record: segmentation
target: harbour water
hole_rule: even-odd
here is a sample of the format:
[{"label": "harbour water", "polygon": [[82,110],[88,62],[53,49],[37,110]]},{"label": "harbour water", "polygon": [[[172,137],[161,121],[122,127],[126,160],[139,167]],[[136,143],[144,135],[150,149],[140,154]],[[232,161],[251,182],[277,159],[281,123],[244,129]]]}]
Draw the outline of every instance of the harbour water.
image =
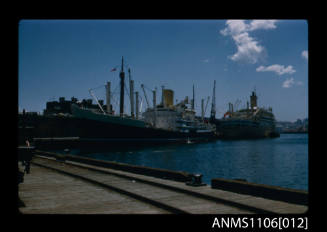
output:
[{"label": "harbour water", "polygon": [[213,142],[205,143],[184,144],[134,148],[130,147],[121,148],[96,150],[93,148],[89,151],[84,149],[80,150],[75,149],[70,151],[71,154],[98,159],[151,167],[181,171],[185,171],[191,173],[199,173],[203,175],[203,182],[210,185],[211,179],[215,178],[238,179],[245,179],[249,182],[302,190],[308,190],[308,134],[281,134],[280,138],[268,139],[246,140],[218,140]]}]

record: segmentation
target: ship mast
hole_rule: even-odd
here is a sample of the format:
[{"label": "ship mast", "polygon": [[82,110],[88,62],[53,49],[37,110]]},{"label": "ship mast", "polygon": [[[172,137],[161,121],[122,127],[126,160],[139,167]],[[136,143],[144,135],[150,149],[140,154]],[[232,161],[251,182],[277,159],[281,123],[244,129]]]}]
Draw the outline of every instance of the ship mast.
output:
[{"label": "ship mast", "polygon": [[215,93],[216,81],[214,80],[213,96],[212,101],[212,105],[210,119],[212,121],[215,119],[216,111],[215,97]]},{"label": "ship mast", "polygon": [[193,96],[192,100],[191,105],[192,110],[194,110],[195,97],[194,86],[193,84]]},{"label": "ship mast", "polygon": [[129,67],[128,71],[129,75],[130,89],[130,99],[131,113],[131,117],[134,118],[134,82],[131,78],[131,72]]},{"label": "ship mast", "polygon": [[135,104],[136,110],[135,109],[136,113],[135,111],[136,114],[136,119],[140,118],[139,117],[139,93],[137,90],[135,93],[136,106]]},{"label": "ship mast", "polygon": [[106,89],[106,101],[107,113],[110,114],[111,114],[111,103],[110,99],[111,101],[110,97],[111,93],[110,94],[111,89],[110,91],[111,83],[109,82],[107,82]]},{"label": "ship mast", "polygon": [[203,122],[204,118],[204,99],[201,99],[201,119]]},{"label": "ship mast", "polygon": [[121,88],[120,91],[120,115],[122,118],[124,111],[124,82],[125,74],[123,68],[124,64],[123,57],[122,58],[122,64],[120,74],[121,83],[120,81]]}]

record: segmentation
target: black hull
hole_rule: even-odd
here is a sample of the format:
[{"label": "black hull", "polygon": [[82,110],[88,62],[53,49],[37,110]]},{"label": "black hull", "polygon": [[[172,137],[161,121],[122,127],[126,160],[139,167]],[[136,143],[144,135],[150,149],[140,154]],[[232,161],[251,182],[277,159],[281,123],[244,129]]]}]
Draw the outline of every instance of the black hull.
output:
[{"label": "black hull", "polygon": [[215,135],[213,132],[201,133],[192,132],[190,133],[183,133],[151,128],[145,128],[129,126],[111,123],[106,123],[93,120],[85,119],[61,117],[44,117],[36,127],[35,130],[34,142],[37,147],[50,146],[66,146],[70,147],[91,146],[105,146],[140,145],[155,144],[188,142],[201,141],[206,141],[215,139]]}]

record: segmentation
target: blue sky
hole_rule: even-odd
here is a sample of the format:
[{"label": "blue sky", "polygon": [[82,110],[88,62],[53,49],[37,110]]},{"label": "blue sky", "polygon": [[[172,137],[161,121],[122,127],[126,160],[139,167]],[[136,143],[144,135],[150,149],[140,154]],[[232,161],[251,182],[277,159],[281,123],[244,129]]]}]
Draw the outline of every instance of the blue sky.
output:
[{"label": "blue sky", "polygon": [[[244,108],[254,87],[257,92],[259,106],[272,107],[277,121],[294,121],[308,116],[308,25],[306,20],[21,20],[19,24],[18,89],[18,104],[19,110],[35,111],[42,112],[49,100],[57,99],[62,96],[69,100],[73,95],[79,99],[90,98],[88,90],[103,85],[108,81],[112,81],[112,91],[119,85],[119,72],[109,72],[112,68],[120,64],[122,55],[131,69],[136,88],[144,99],[140,86],[142,82],[148,89],[158,88],[157,103],[160,99],[162,86],[175,90],[175,99],[182,100],[187,96],[192,97],[192,85],[195,85],[197,115],[201,114],[201,99],[210,96],[206,117],[210,114],[210,107],[214,80],[216,80],[216,94],[217,118],[221,118],[228,107],[229,102],[235,103],[239,98],[241,102],[237,108]],[[99,99],[105,99],[105,87],[93,91]],[[146,89],[148,98],[152,101],[152,93]],[[125,102],[128,111],[129,102]]]}]

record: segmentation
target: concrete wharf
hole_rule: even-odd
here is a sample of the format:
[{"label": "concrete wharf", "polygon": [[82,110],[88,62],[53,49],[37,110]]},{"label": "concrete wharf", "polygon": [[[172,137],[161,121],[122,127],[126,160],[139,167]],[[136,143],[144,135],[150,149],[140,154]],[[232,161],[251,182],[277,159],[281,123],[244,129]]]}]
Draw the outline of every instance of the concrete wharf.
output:
[{"label": "concrete wharf", "polygon": [[[207,185],[194,187],[184,183],[189,177],[187,173],[162,170],[123,164],[85,159],[90,162],[78,162],[68,155],[56,155],[46,152],[36,151],[31,163],[29,174],[25,175],[24,182],[19,185],[19,196],[26,206],[18,209],[24,214],[258,214],[302,214],[308,210],[307,202],[301,203],[288,202],[284,200],[269,199],[252,194],[245,194],[231,191],[225,186],[219,190],[219,185],[214,188]],[[296,196],[306,196],[305,192],[294,192],[290,191],[289,194]],[[93,165],[97,162],[108,164],[106,165]],[[159,178],[157,173],[161,173],[163,178]]]}]

